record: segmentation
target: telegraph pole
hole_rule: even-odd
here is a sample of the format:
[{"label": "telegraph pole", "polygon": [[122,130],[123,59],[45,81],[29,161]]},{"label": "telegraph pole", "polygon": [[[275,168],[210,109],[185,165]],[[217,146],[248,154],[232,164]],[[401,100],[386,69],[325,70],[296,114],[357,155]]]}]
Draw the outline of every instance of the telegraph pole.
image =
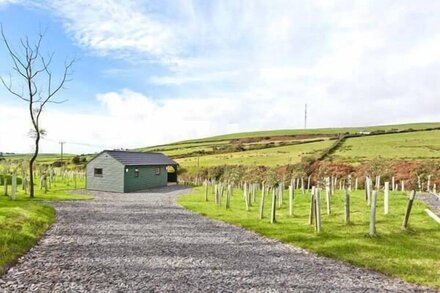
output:
[{"label": "telegraph pole", "polygon": [[307,129],[307,102],[305,105],[305,109],[304,122],[304,129]]}]

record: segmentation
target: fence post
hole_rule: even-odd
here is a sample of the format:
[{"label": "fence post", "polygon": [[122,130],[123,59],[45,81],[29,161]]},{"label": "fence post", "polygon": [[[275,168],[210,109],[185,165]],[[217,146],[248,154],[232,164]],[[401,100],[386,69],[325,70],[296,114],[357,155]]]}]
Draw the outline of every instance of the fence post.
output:
[{"label": "fence post", "polygon": [[385,182],[384,185],[384,213],[386,216],[389,212],[389,182]]},{"label": "fence post", "polygon": [[327,211],[327,215],[330,215],[331,213],[331,203],[330,192],[329,188],[326,188],[326,203]]},{"label": "fence post", "polygon": [[302,193],[304,196],[305,192],[304,179],[305,178],[301,177],[301,187]]},{"label": "fence post", "polygon": [[276,222],[276,190],[274,187],[272,193],[272,197],[271,214],[271,218],[270,223],[273,224]]},{"label": "fence post", "polygon": [[345,194],[344,209],[345,223],[346,225],[350,224],[350,196],[347,190],[345,190]]},{"label": "fence post", "polygon": [[314,196],[316,187],[314,186],[312,186],[312,190],[310,199],[311,199],[310,203],[309,220],[309,225],[312,225],[314,221],[315,213],[315,203]]},{"label": "fence post", "polygon": [[371,204],[370,219],[369,234],[372,238],[376,233],[376,229],[375,225],[376,217],[376,210],[377,196],[377,192],[375,189],[374,191],[372,191]]},{"label": "fence post", "polygon": [[228,185],[226,199],[226,209],[229,209],[230,207],[231,191],[231,186],[229,183]]},{"label": "fence post", "polygon": [[293,187],[291,184],[289,187],[289,216],[293,216],[293,206],[294,194]]},{"label": "fence post", "polygon": [[14,200],[16,199],[17,185],[17,178],[16,174],[14,174],[12,175],[11,192],[11,199]]},{"label": "fence post", "polygon": [[320,193],[319,188],[316,188],[315,191],[315,209],[316,207],[315,216],[316,217],[315,226],[316,231],[318,234],[321,230],[321,221],[320,204]]},{"label": "fence post", "polygon": [[265,187],[263,184],[262,189],[260,203],[259,218],[260,220],[263,219],[264,215],[263,216],[264,212],[265,196],[266,189],[265,191]]},{"label": "fence post", "polygon": [[412,190],[409,197],[406,209],[403,223],[402,227],[403,229],[407,229],[408,227],[410,214],[412,209],[413,203],[416,195],[416,191],[414,190]]}]

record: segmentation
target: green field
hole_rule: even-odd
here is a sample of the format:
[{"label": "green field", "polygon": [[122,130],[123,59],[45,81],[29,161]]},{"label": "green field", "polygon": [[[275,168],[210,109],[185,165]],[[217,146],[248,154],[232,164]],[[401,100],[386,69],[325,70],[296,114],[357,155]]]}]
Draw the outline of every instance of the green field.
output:
[{"label": "green field", "polygon": [[[331,145],[335,141],[324,141],[322,142],[318,142],[287,146],[270,148],[265,149],[239,152],[224,154],[201,156],[199,158],[200,162],[200,166],[207,167],[219,165],[258,165],[273,166],[291,164],[299,162],[302,156],[316,154]],[[183,167],[189,169],[196,168],[198,159],[197,157],[193,157],[189,158],[184,158],[175,160]]]},{"label": "green field", "polygon": [[273,130],[264,131],[246,132],[229,134],[210,137],[200,139],[188,140],[177,143],[204,142],[209,141],[239,139],[239,138],[260,137],[275,136],[290,135],[313,134],[330,134],[351,133],[351,134],[360,132],[361,131],[376,131],[380,130],[385,131],[389,131],[395,129],[399,130],[414,129],[414,130],[430,128],[435,128],[440,127],[440,123],[414,123],[410,124],[404,124],[390,125],[378,126],[356,127],[332,128],[304,129],[295,129]]},{"label": "green field", "polygon": [[[8,265],[13,264],[16,259],[28,251],[31,247],[35,245],[40,238],[55,220],[55,211],[53,207],[42,203],[41,201],[80,200],[90,199],[91,197],[85,195],[71,194],[67,191],[73,188],[73,183],[67,184],[59,179],[57,183],[52,184],[53,189],[46,194],[36,186],[36,194],[34,199],[30,199],[19,186],[16,201],[9,200],[7,196],[4,196],[4,190],[3,183],[0,187],[0,275],[4,272]],[[78,181],[78,188],[86,186],[84,181]],[[11,189],[9,185],[9,195]]]},{"label": "green field", "polygon": [[[55,154],[48,153],[44,154],[39,154],[36,160],[36,162],[41,163],[52,163],[55,161],[60,160],[60,154]],[[23,160],[28,161],[32,158],[32,154],[8,154],[4,156],[5,159],[10,160],[20,161]],[[64,154],[62,159],[70,163],[71,159],[76,155],[71,154]]]},{"label": "green field", "polygon": [[[340,133],[357,134],[362,131],[371,132],[388,132],[374,135],[347,138],[343,144],[328,157],[333,161],[339,161],[356,164],[381,157],[385,159],[412,160],[440,159],[440,130],[419,131],[419,130],[440,128],[440,123],[417,123],[415,124],[388,125],[382,126],[335,128],[311,129],[292,129],[237,133],[177,142],[172,144],[143,148],[139,150],[161,152],[172,157],[179,163],[181,167],[191,172],[195,170],[197,165],[201,168],[222,165],[263,165],[269,167],[298,163],[304,155],[316,155],[331,145]],[[320,142],[304,143],[310,140],[325,140]],[[409,132],[395,133],[399,131],[413,131]]]},{"label": "green field", "polygon": [[258,220],[258,206],[259,196],[249,211],[245,211],[245,204],[240,190],[235,190],[231,203],[231,208],[227,211],[224,206],[224,198],[221,206],[215,205],[211,189],[209,196],[209,202],[205,202],[203,187],[198,187],[189,195],[179,197],[178,202],[186,208],[210,218],[221,220],[278,240],[315,252],[321,255],[349,262],[356,265],[382,272],[388,275],[396,276],[410,282],[440,288],[440,226],[424,213],[425,204],[416,201],[414,205],[410,220],[410,229],[406,231],[401,230],[402,221],[407,200],[406,194],[400,193],[391,193],[390,212],[386,217],[383,213],[383,195],[379,195],[376,226],[378,235],[372,238],[368,236],[369,218],[370,209],[365,202],[363,191],[353,192],[351,196],[351,225],[344,225],[343,204],[343,197],[340,191],[331,198],[332,208],[331,216],[325,213],[325,202],[323,198],[321,202],[322,210],[322,230],[320,234],[315,233],[314,227],[308,224],[308,214],[310,202],[310,195],[302,195],[299,190],[294,200],[294,217],[289,217],[287,203],[287,195],[285,191],[282,209],[277,209],[277,224],[270,224],[269,220],[271,196],[265,199],[265,216],[264,220]]},{"label": "green field", "polygon": [[394,159],[406,159],[410,160],[417,159],[440,159],[440,130],[434,130],[432,131],[426,131],[405,133],[360,137],[347,139],[342,145],[331,157],[336,160],[351,162],[360,162],[377,158]]}]

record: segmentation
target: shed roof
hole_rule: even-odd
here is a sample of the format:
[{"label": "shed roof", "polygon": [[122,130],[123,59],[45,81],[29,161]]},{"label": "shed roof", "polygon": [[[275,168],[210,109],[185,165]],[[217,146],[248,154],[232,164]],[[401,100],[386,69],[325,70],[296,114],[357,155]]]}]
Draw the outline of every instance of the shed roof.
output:
[{"label": "shed roof", "polygon": [[108,153],[112,157],[121,163],[126,166],[133,165],[131,166],[152,165],[157,165],[155,166],[164,165],[177,165],[177,163],[168,157],[161,153],[144,152],[122,151],[106,150],[102,152]]}]

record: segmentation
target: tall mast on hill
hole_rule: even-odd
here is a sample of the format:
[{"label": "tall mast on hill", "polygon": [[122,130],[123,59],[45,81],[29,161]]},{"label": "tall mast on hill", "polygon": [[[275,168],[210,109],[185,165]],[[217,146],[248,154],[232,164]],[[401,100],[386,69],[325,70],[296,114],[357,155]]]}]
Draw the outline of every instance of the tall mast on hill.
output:
[{"label": "tall mast on hill", "polygon": [[307,102],[305,105],[304,121],[304,129],[307,129]]}]

